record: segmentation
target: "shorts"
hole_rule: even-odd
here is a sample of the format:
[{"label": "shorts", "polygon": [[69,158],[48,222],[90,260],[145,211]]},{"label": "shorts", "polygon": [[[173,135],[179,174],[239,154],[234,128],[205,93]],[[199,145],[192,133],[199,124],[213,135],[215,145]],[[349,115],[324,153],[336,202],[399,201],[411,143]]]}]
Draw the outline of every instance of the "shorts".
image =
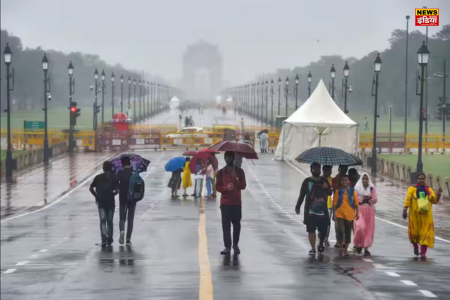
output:
[{"label": "shorts", "polygon": [[317,229],[317,231],[325,236],[326,236],[328,229],[328,221],[326,217],[327,216],[324,216],[310,215],[308,221],[307,228],[307,232],[310,233],[315,233]]}]

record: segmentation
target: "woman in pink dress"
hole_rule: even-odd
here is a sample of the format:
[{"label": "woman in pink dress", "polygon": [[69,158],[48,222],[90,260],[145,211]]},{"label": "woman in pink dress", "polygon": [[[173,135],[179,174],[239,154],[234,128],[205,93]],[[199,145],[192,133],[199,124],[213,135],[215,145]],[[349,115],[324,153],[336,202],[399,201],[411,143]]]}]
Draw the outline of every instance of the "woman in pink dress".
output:
[{"label": "woman in pink dress", "polygon": [[369,247],[371,247],[373,242],[375,229],[375,211],[374,206],[377,201],[377,193],[375,187],[371,181],[368,174],[364,173],[355,185],[355,189],[358,194],[359,206],[359,220],[356,220],[354,224],[354,245],[357,253],[360,253],[364,247],[364,256],[370,256]]}]

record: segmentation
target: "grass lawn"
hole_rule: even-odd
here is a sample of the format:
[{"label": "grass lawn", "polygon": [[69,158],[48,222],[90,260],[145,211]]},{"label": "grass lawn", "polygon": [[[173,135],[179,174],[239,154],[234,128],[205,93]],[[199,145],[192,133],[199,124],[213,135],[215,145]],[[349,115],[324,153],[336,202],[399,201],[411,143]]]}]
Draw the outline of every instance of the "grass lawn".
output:
[{"label": "grass lawn", "polygon": [[[425,173],[432,173],[434,176],[439,175],[444,178],[446,177],[450,178],[450,155],[445,155],[436,154],[432,155],[424,155],[422,159]],[[381,157],[389,159],[391,161],[393,161],[410,166],[414,171],[416,168],[418,154],[405,155],[387,154],[382,154]]]},{"label": "grass lawn", "polygon": [[[0,150],[0,160],[6,159],[6,152],[8,151],[4,150]],[[13,157],[18,154],[19,154],[24,150],[13,150],[12,153]]]}]

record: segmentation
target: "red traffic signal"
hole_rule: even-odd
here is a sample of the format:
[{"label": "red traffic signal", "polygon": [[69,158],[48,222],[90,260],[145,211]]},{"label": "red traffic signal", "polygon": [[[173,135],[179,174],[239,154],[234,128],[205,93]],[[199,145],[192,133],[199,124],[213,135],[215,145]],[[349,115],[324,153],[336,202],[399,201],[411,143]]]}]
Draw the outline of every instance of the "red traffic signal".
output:
[{"label": "red traffic signal", "polygon": [[77,110],[78,109],[74,106],[70,107],[70,109],[71,113],[75,113]]}]

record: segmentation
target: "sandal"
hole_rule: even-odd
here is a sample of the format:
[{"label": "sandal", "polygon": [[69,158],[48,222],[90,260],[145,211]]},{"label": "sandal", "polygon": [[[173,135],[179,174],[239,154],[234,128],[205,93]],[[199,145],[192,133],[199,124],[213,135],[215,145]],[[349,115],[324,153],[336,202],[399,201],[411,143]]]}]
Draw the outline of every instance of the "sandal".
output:
[{"label": "sandal", "polygon": [[342,249],[340,249],[338,254],[340,255],[338,256],[343,256],[344,252],[344,250]]},{"label": "sandal", "polygon": [[317,248],[319,253],[323,253],[325,249],[325,247],[324,246],[320,246],[320,244]]},{"label": "sandal", "polygon": [[361,254],[362,251],[362,247],[354,247],[354,248],[356,251],[356,253]]},{"label": "sandal", "polygon": [[371,256],[371,252],[370,254],[369,250],[365,250],[364,252],[364,256]]},{"label": "sandal", "polygon": [[313,250],[309,250],[309,253],[307,253],[311,256],[315,256],[316,252]]}]

